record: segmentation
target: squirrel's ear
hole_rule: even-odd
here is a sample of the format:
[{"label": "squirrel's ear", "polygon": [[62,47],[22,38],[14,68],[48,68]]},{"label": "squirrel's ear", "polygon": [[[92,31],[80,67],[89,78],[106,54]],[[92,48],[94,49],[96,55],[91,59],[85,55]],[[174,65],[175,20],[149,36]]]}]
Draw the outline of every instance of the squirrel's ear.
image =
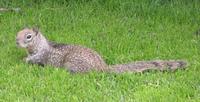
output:
[{"label": "squirrel's ear", "polygon": [[34,27],[32,30],[34,31],[36,35],[38,34],[39,30],[38,28]]}]

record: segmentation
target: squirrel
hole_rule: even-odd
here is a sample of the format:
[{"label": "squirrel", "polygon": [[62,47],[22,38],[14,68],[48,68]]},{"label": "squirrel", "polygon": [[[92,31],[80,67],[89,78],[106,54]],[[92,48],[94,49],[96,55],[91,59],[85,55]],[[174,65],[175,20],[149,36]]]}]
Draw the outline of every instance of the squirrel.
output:
[{"label": "squirrel", "polygon": [[43,66],[48,65],[58,68],[64,68],[73,73],[82,73],[87,72],[93,70],[105,72],[123,73],[126,72],[141,72],[152,69],[157,70],[163,71],[166,70],[173,70],[173,71],[180,68],[184,68],[187,66],[187,62],[182,60],[164,60],[142,61],[137,61],[125,64],[107,65],[100,55],[95,51],[89,48],[84,47],[79,45],[63,44],[56,43],[54,42],[48,41],[38,29],[39,28],[24,28],[18,32],[16,38],[16,43],[19,47],[24,48],[25,48],[28,54],[28,55],[25,59],[26,63],[36,64],[41,65]]}]

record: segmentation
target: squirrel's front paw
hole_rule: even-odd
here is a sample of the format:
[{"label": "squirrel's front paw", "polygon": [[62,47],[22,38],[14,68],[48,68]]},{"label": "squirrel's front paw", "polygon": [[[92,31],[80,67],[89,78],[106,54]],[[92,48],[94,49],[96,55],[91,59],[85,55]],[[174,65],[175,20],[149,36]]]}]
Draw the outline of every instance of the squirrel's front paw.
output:
[{"label": "squirrel's front paw", "polygon": [[23,58],[23,60],[27,63],[31,62],[29,61],[31,60],[27,57]]}]

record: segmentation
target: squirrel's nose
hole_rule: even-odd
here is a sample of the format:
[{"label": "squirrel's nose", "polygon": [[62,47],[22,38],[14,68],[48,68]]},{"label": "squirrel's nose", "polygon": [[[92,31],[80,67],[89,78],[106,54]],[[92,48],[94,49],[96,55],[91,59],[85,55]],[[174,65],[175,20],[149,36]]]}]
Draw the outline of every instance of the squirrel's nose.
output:
[{"label": "squirrel's nose", "polygon": [[19,39],[16,39],[16,44],[19,45]]},{"label": "squirrel's nose", "polygon": [[19,42],[16,42],[17,45],[19,45]]}]

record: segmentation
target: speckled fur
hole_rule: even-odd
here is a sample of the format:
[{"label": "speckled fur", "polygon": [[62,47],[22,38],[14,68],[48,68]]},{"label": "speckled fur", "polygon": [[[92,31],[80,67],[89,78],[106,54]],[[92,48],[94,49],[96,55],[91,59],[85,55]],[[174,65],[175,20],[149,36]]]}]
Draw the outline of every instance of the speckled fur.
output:
[{"label": "speckled fur", "polygon": [[[48,41],[37,29],[32,29],[26,28],[18,32],[16,39],[17,44],[21,47],[26,48],[28,53],[28,57],[26,58],[26,62],[29,63],[43,65],[50,65],[56,67],[65,68],[71,72],[75,73],[80,72],[87,72],[93,70],[109,72],[121,73],[124,72],[142,72],[146,70],[153,69],[164,70],[169,69],[174,70],[179,68],[183,68],[186,66],[186,62],[182,61],[160,61],[162,60],[154,61],[142,61],[134,62],[126,64],[112,65],[108,66],[101,57],[98,53],[88,48],[86,48],[82,46],[75,45],[59,44],[52,42]],[[27,34],[31,34],[32,35],[32,39],[28,42],[26,38]]]}]

